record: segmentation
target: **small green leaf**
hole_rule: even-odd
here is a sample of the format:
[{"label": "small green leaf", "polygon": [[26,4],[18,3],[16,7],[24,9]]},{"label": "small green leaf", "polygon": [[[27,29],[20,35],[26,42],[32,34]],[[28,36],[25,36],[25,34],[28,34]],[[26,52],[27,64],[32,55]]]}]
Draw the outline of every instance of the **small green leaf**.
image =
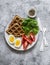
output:
[{"label": "small green leaf", "polygon": [[25,33],[25,34],[29,34],[29,32],[34,32],[32,33],[37,34],[39,30],[38,23],[36,19],[28,18],[27,18],[23,20],[22,27]]}]

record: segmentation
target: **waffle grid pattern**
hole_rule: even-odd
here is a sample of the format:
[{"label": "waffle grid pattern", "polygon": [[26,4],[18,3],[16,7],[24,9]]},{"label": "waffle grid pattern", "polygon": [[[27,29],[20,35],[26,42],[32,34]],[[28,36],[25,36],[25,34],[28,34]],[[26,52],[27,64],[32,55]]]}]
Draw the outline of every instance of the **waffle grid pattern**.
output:
[{"label": "waffle grid pattern", "polygon": [[24,33],[23,29],[22,28],[22,18],[16,15],[8,27],[9,28],[5,31],[9,34],[11,34],[15,36],[15,37],[19,37],[23,35]]}]

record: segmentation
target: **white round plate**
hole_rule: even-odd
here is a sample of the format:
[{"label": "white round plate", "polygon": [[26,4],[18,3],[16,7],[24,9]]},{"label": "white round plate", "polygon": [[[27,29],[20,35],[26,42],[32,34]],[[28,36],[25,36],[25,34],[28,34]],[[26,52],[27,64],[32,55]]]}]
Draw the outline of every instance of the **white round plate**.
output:
[{"label": "white round plate", "polygon": [[[10,43],[9,44],[8,38],[9,36],[6,32],[7,29],[9,24],[11,23],[9,23],[6,28],[5,31],[5,38],[8,45],[12,48],[19,51],[24,51],[23,47],[21,46],[20,48],[16,48],[15,46]],[[38,34],[34,37],[36,38],[35,41],[36,42],[34,42],[30,45],[28,46],[27,50],[33,47],[36,43],[38,39]],[[18,38],[20,37],[15,37]],[[22,39],[21,37],[20,39]]]}]

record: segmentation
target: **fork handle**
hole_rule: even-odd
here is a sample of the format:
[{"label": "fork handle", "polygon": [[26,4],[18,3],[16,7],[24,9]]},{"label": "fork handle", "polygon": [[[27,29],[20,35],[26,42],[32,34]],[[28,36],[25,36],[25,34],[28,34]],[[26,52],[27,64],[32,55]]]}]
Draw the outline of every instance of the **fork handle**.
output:
[{"label": "fork handle", "polygon": [[41,52],[44,51],[44,44],[43,39],[40,47],[40,50]]},{"label": "fork handle", "polygon": [[44,39],[44,45],[47,46],[48,46],[48,41],[47,43],[46,37],[42,38]]}]

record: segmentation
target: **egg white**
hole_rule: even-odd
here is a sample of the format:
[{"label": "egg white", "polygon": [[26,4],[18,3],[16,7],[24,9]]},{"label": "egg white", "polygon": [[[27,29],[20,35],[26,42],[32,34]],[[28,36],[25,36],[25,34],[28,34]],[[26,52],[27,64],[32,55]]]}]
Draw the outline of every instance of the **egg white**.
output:
[{"label": "egg white", "polygon": [[[13,35],[10,35],[9,34],[8,41],[10,42],[8,43],[14,44],[15,38]],[[13,36],[14,37],[14,41],[12,43],[9,39],[11,36]]]},{"label": "egg white", "polygon": [[[15,47],[19,48],[21,46],[21,38],[17,38],[16,40],[15,38],[14,45]],[[20,42],[20,43],[17,47],[16,42],[18,39]]]}]

